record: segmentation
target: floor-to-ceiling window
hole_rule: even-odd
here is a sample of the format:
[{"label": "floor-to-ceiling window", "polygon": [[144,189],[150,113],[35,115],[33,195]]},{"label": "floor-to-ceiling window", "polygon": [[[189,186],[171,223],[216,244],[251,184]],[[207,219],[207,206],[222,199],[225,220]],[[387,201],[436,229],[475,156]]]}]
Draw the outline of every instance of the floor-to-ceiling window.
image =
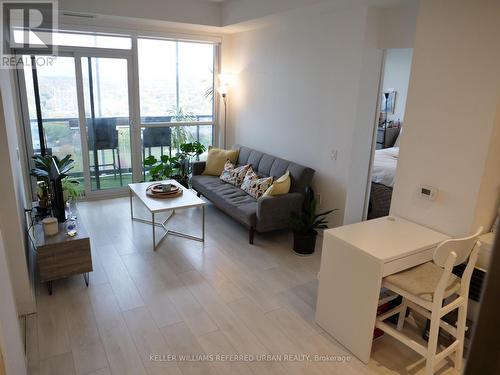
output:
[{"label": "floor-to-ceiling window", "polygon": [[215,49],[214,44],[185,42],[144,38],[138,38],[140,103],[142,143],[143,158],[151,154],[158,156],[165,153],[174,154],[179,151],[180,144],[187,142],[199,141],[207,147],[213,143],[214,125],[214,63]]},{"label": "floor-to-ceiling window", "polygon": [[59,46],[59,55],[49,64],[46,59],[39,59],[44,65],[37,64],[38,58],[43,56],[22,49],[16,52],[24,57],[25,65],[19,72],[21,86],[20,90],[23,113],[25,119],[28,150],[29,154],[51,154],[60,157],[71,154],[76,163],[71,176],[84,184],[86,195],[95,195],[104,190],[119,190],[132,181],[138,181],[144,178],[143,159],[149,155],[176,154],[181,143],[198,141],[209,147],[213,143],[215,119],[214,112],[214,76],[216,72],[217,50],[216,44],[119,35],[70,32],[56,32],[53,39]]}]

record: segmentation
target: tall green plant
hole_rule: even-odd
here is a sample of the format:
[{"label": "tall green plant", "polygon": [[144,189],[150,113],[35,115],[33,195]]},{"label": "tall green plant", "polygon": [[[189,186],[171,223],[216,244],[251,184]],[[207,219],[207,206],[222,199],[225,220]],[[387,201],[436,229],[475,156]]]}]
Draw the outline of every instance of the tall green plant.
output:
[{"label": "tall green plant", "polygon": [[324,229],[328,228],[327,216],[333,212],[337,211],[337,209],[330,210],[320,213],[316,213],[317,206],[317,202],[314,197],[314,191],[309,187],[306,192],[302,211],[298,212],[292,212],[290,219],[290,226],[293,231],[300,234],[307,234],[316,233],[316,229]]},{"label": "tall green plant", "polygon": [[171,178],[179,174],[179,159],[176,157],[171,157],[167,155],[162,155],[159,160],[153,155],[149,155],[144,161],[144,165],[150,168],[148,172],[150,177],[150,181],[159,181]]},{"label": "tall green plant", "polygon": [[204,145],[196,141],[197,142],[184,143],[179,146],[180,151],[174,156],[162,155],[159,160],[153,155],[151,155],[144,160],[144,165],[149,168],[148,174],[149,173],[151,181],[159,181],[175,177],[176,178],[187,179],[191,171],[191,164],[192,158],[197,157],[207,150]]}]

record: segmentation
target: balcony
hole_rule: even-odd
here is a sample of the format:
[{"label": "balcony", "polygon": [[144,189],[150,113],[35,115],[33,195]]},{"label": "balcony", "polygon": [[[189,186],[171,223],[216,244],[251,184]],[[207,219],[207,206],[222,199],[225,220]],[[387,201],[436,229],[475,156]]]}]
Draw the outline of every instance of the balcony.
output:
[{"label": "balcony", "polygon": [[[129,117],[102,117],[94,119],[95,128],[93,132],[91,119],[87,118],[87,124],[89,159],[88,169],[90,173],[91,190],[113,189],[123,187],[132,182],[132,162]],[[140,120],[144,124],[141,128],[141,156],[141,165],[144,158],[150,155],[158,157],[165,154],[174,155],[178,152],[180,144],[187,142],[199,141],[207,147],[213,144],[213,126],[205,123],[213,120],[211,116],[200,115],[195,117],[194,121],[187,125],[168,126],[164,124],[177,121],[175,116],[144,117]],[[44,132],[48,153],[60,157],[70,154],[75,161],[75,165],[70,176],[83,182],[84,171],[79,122],[78,118],[51,118],[43,120]],[[31,128],[34,153],[40,153],[40,145],[36,120],[31,120]],[[206,122],[201,125],[194,125],[193,122]],[[143,170],[143,179],[147,178],[146,171]]]}]

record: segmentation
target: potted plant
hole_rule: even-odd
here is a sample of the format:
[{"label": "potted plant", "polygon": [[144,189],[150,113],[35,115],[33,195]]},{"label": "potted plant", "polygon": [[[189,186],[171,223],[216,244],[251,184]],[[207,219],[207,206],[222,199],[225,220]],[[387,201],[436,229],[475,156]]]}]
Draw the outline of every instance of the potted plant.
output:
[{"label": "potted plant", "polygon": [[[64,189],[65,181],[68,179],[67,174],[73,167],[75,162],[68,153],[62,160],[55,156],[47,155],[46,156],[36,155],[32,157],[34,161],[35,167],[31,170],[30,174],[37,178],[37,194],[39,202],[38,210],[42,216],[46,216],[51,204],[51,193],[49,177],[53,159],[55,160],[60,173],[64,176],[62,181],[64,190],[69,189],[70,185],[66,181],[66,189]],[[77,191],[74,188],[71,192],[67,191],[69,197]],[[78,195],[79,197],[82,191],[80,187]]]},{"label": "potted plant", "polygon": [[180,144],[180,150],[181,152],[177,154],[178,159],[180,168],[180,174],[185,182],[189,185],[189,177],[192,171],[192,163],[193,159],[199,160],[199,156],[206,151],[206,147],[198,141],[193,142]]},{"label": "potted plant", "polygon": [[316,230],[328,228],[326,218],[328,215],[337,210],[331,210],[321,213],[316,213],[317,206],[317,202],[314,198],[314,193],[311,188],[307,188],[304,200],[302,212],[292,212],[290,219],[290,226],[293,232],[293,250],[297,253],[303,255],[312,254],[314,251],[318,232]]},{"label": "potted plant", "polygon": [[79,180],[69,177],[67,177],[62,180],[62,184],[64,197],[64,201],[67,202],[71,200],[74,202],[80,197],[83,195],[83,189],[81,185]]},{"label": "potted plant", "polygon": [[184,143],[180,145],[180,152],[175,156],[162,155],[159,160],[153,155],[148,156],[144,161],[144,165],[149,168],[150,181],[160,181],[168,179],[174,179],[184,186],[189,188],[189,176],[191,173],[191,159],[195,157],[198,158],[207,148],[199,142],[193,142],[189,143]]},{"label": "potted plant", "polygon": [[149,168],[150,181],[160,181],[168,179],[173,179],[180,180],[179,167],[179,162],[178,157],[174,156],[162,155],[159,160],[153,155],[149,155],[144,161],[144,165]]}]

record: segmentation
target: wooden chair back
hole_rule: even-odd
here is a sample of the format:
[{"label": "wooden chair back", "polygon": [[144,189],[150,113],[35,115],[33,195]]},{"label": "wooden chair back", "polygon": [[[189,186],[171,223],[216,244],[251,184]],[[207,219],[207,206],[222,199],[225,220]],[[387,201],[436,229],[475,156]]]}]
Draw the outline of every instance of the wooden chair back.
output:
[{"label": "wooden chair back", "polygon": [[480,234],[482,233],[483,227],[480,227],[475,234],[467,237],[454,239],[449,239],[444,241],[438,245],[434,253],[433,257],[434,263],[435,263],[442,268],[446,268],[445,267],[447,260],[452,252],[454,252],[456,257],[453,263],[453,266],[456,266],[465,262],[469,257],[475,245]]}]

